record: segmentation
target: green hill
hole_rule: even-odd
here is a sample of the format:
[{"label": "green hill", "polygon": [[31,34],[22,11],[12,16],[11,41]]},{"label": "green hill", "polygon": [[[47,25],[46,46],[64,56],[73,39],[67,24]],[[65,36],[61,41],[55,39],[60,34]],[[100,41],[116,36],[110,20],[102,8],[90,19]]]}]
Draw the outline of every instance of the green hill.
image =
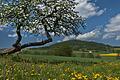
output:
[{"label": "green hill", "polygon": [[38,50],[45,51],[49,49],[54,49],[52,48],[60,46],[69,45],[71,47],[73,47],[71,48],[75,51],[86,51],[91,50],[97,52],[108,52],[108,53],[113,51],[113,47],[109,45],[107,45],[100,43],[92,42],[77,40],[70,40],[68,41],[67,41],[56,43],[46,47],[32,48],[29,50],[36,50],[37,51]]},{"label": "green hill", "polygon": [[100,43],[92,42],[77,40],[68,40],[70,41],[66,41],[54,44],[48,47],[53,47],[65,45],[70,45],[71,46],[73,50],[78,50],[76,51],[81,50],[89,50],[102,51],[109,51],[113,49],[113,47],[109,45],[107,45]]}]

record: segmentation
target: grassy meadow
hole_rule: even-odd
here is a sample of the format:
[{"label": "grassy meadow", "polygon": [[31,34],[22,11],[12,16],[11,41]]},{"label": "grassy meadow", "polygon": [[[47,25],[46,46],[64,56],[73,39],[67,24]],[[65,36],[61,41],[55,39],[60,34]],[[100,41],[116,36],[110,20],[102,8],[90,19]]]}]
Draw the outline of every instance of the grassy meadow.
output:
[{"label": "grassy meadow", "polygon": [[[52,48],[47,48],[49,47],[43,48],[34,48],[26,49],[17,54],[2,56],[0,56],[0,80],[120,80],[120,57],[117,52],[118,51],[118,47],[116,50],[115,48],[113,52],[108,52],[104,50],[104,46],[102,46],[101,51],[94,47],[93,50],[86,50],[91,48],[87,47],[85,50],[77,48],[78,46],[73,46],[76,47],[76,48],[71,50],[71,47],[67,46],[56,47],[56,45],[53,45]],[[97,46],[99,47],[98,44]]]},{"label": "grassy meadow", "polygon": [[24,54],[20,54],[17,56],[18,55],[6,56],[0,58],[0,80],[120,80],[120,61],[119,59],[111,58],[108,59],[104,58],[100,59],[94,58],[90,58],[72,57],[68,57],[45,55],[38,55]]}]

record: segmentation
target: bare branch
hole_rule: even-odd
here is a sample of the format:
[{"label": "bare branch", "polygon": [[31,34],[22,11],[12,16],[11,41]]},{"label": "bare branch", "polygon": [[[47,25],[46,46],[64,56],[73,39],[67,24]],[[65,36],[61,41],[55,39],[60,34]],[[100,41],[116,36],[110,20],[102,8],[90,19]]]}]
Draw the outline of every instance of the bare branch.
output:
[{"label": "bare branch", "polygon": [[1,56],[13,54],[14,53],[20,51],[20,49],[18,48],[8,48],[6,49],[5,49],[1,52],[3,53],[0,53]]}]

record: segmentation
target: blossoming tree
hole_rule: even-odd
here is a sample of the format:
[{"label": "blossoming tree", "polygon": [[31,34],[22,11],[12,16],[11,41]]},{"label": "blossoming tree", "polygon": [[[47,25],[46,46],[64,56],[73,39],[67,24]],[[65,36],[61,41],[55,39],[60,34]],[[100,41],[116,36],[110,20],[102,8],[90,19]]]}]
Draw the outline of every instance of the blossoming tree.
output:
[{"label": "blossoming tree", "polygon": [[[11,54],[16,52],[21,51],[21,49],[28,47],[35,46],[39,46],[52,42],[51,32],[54,36],[61,35],[77,35],[80,33],[79,29],[80,27],[84,27],[85,21],[86,20],[77,14],[79,13],[75,11],[75,8],[78,3],[77,3],[73,0],[1,0],[0,3],[0,25],[9,24],[14,24],[14,27],[16,30],[17,37],[16,42],[12,45],[13,47],[12,49],[8,49],[2,53],[0,54],[2,55],[7,54]],[[42,29],[47,39],[41,41],[35,42],[30,42],[23,44],[21,44],[22,37],[21,32],[29,32],[34,34],[38,34],[41,35],[41,31]]]}]

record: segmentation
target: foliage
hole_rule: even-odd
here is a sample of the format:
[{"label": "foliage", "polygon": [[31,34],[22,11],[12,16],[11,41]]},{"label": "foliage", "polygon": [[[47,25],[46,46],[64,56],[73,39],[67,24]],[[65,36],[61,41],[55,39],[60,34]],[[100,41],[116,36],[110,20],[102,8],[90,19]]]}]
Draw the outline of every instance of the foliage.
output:
[{"label": "foliage", "polygon": [[93,53],[88,53],[87,56],[87,58],[94,58],[94,57]]},{"label": "foliage", "polygon": [[85,53],[81,53],[81,58],[85,58],[86,56],[86,54]]},{"label": "foliage", "polygon": [[79,27],[84,25],[84,19],[78,15],[78,14],[74,9],[77,4],[74,0],[41,0],[9,0],[11,1],[7,0],[6,1],[2,0],[3,1],[0,1],[1,6],[0,7],[0,23],[2,24],[6,23],[10,23],[14,24],[14,26],[23,28],[22,29],[22,30],[27,31],[31,33],[37,33],[39,34],[41,29],[44,29],[45,25],[47,26],[47,31],[51,33],[52,32],[57,35],[61,34],[68,35],[73,34],[77,34],[79,33],[78,29]]},{"label": "foliage", "polygon": [[120,53],[120,48],[118,47],[114,47],[114,53]]},{"label": "foliage", "polygon": [[72,50],[71,46],[67,45],[57,45],[59,46],[51,47],[48,51],[48,52],[50,55],[63,56],[70,56],[68,57],[72,56]]}]

